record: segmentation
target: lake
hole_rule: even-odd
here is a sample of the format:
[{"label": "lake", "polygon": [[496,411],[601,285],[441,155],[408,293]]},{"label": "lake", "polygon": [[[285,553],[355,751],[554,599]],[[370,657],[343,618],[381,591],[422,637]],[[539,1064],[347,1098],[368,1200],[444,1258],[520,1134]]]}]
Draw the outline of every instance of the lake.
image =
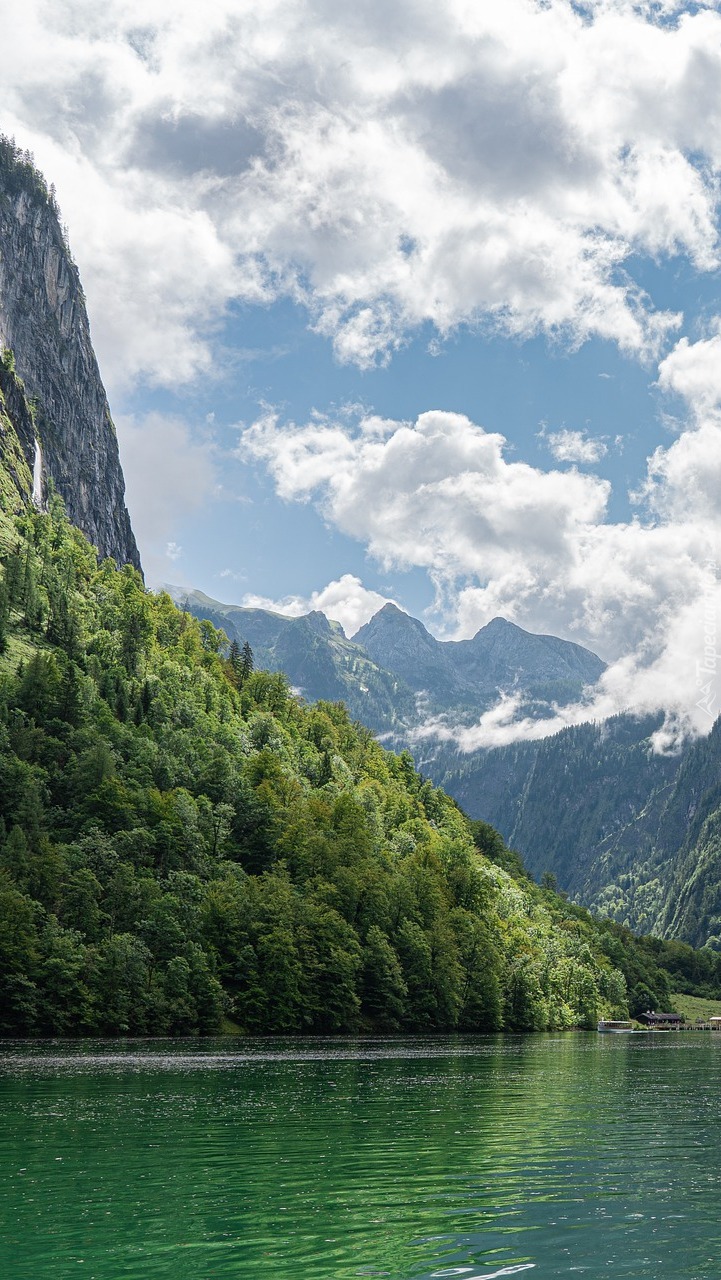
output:
[{"label": "lake", "polygon": [[466,1039],[57,1042],[0,1044],[0,1275],[8,1280],[131,1280],[266,1277],[276,1280],[337,1280],[387,1276],[390,1280],[527,1275],[530,1280],[572,1276],[704,1280],[721,1276],[721,1038],[707,1034],[609,1036],[569,1034]]}]

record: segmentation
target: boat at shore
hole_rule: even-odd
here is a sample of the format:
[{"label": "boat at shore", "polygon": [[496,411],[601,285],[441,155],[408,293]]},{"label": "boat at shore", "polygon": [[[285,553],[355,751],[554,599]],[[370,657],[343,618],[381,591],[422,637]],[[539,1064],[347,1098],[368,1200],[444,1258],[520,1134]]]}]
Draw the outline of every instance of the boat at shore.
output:
[{"label": "boat at shore", "polygon": [[599,1033],[628,1033],[633,1032],[634,1028],[632,1022],[627,1020],[619,1020],[603,1019],[598,1022],[597,1029]]}]

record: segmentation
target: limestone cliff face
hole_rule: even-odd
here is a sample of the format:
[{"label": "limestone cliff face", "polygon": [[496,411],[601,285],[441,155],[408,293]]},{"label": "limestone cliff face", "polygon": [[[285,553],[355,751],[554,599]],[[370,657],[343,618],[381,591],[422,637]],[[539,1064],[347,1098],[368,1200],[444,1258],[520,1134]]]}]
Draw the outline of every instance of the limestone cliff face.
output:
[{"label": "limestone cliff face", "polygon": [[[65,502],[68,515],[104,556],[140,567],[139,556],[124,499],[124,482],[115,432],[91,342],[83,291],[60,227],[55,201],[30,161],[0,137],[0,346],[13,351],[16,369],[35,405],[36,433],[42,447],[43,480],[50,478]],[[32,471],[35,445],[26,457]]]}]

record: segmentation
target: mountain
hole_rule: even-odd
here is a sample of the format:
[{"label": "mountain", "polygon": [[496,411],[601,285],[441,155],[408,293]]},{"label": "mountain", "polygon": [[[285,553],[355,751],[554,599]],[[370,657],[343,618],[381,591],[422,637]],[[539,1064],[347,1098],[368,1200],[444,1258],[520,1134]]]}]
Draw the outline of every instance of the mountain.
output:
[{"label": "mountain", "polygon": [[316,611],[295,619],[264,610],[224,604],[198,592],[171,587],[167,588],[178,604],[200,619],[205,618],[241,644],[248,640],[261,666],[285,672],[293,685],[310,701],[320,698],[344,700],[354,716],[376,732],[389,735],[399,747],[411,744],[413,730],[430,715],[444,715],[467,723],[497,702],[501,691],[522,695],[525,715],[544,714],[552,702],[563,704],[580,699],[586,686],[594,684],[605,668],[600,658],[580,646],[551,636],[534,635],[498,617],[466,642],[437,641],[420,622],[389,602],[349,640],[340,625]]},{"label": "mountain", "polygon": [[124,484],[115,432],[91,342],[83,290],[60,224],[54,196],[28,157],[0,136],[0,348],[22,382],[32,407],[33,430],[18,433],[25,460],[32,474],[39,441],[42,485],[46,494],[49,482],[64,500],[70,519],[82,530],[103,557],[112,556],[119,563],[141,564],[124,499]]},{"label": "mountain", "polygon": [[464,683],[460,680],[444,644],[433,637],[420,621],[402,611],[392,603],[388,603],[378,612],[352,638],[372,659],[399,677],[416,693],[424,693],[434,706],[450,706],[463,699]]},{"label": "mountain", "polygon": [[481,816],[494,825],[520,854],[536,879],[549,872],[560,888],[602,915],[607,915],[633,929],[681,939],[696,946],[711,945],[721,948],[721,719],[708,736],[690,744],[678,755],[655,754],[650,739],[661,720],[621,715],[600,724],[583,724],[538,742],[526,742],[465,757],[448,755],[436,764],[436,777],[472,816]]},{"label": "mountain", "polygon": [[416,692],[426,692],[434,708],[448,711],[457,706],[465,712],[486,709],[497,701],[500,692],[521,694],[524,699],[537,704],[564,703],[579,700],[585,686],[595,684],[606,665],[594,654],[578,645],[552,636],[532,634],[502,618],[495,618],[468,641],[446,642],[435,640],[421,623],[391,604],[386,604],[353,638],[373,659],[402,678]]},{"label": "mountain", "polygon": [[[490,694],[499,687],[531,696],[538,700],[563,704],[577,700],[579,689],[596,683],[605,669],[605,663],[595,654],[579,645],[550,635],[530,633],[502,618],[496,617],[469,640],[449,643],[448,650],[458,671],[463,674],[466,684],[484,688]],[[509,671],[513,673],[513,684],[510,689],[507,683]]]},{"label": "mountain", "polygon": [[47,513],[30,508],[15,521],[15,538],[0,554],[0,974],[0,1035],[197,1034],[222,1028],[257,1034],[517,1030],[594,1026],[598,1016],[622,1016],[669,1000],[672,974],[695,967],[716,991],[721,983],[721,960],[638,940],[535,886],[487,823],[471,823],[451,799],[416,772],[408,755],[388,752],[337,703],[300,704],[281,675],[256,670],[241,677],[225,655],[222,634],[176,609],[167,594],[147,593],[138,573],[102,562],[55,503]]},{"label": "mountain", "polygon": [[309,701],[322,699],[345,702],[352,716],[378,733],[404,737],[417,712],[414,693],[401,679],[374,663],[362,647],[347,639],[340,624],[315,611],[300,617],[290,617],[261,609],[252,609],[220,603],[198,591],[190,592],[168,585],[167,590],[178,605],[199,619],[205,619],[242,645],[246,640],[251,644],[256,665],[268,670],[284,672],[293,687]]}]

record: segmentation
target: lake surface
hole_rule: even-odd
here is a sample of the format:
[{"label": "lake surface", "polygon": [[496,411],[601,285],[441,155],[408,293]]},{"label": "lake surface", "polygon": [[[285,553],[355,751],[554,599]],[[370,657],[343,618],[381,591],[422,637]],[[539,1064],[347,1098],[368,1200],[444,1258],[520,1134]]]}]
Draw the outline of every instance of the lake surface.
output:
[{"label": "lake surface", "polygon": [[567,1276],[718,1280],[721,1267],[721,1035],[598,1036],[594,1033],[501,1038],[344,1041],[169,1041],[0,1044],[0,1276],[9,1280],[134,1280],[268,1277],[272,1280],[484,1278],[526,1274],[529,1280]]}]

